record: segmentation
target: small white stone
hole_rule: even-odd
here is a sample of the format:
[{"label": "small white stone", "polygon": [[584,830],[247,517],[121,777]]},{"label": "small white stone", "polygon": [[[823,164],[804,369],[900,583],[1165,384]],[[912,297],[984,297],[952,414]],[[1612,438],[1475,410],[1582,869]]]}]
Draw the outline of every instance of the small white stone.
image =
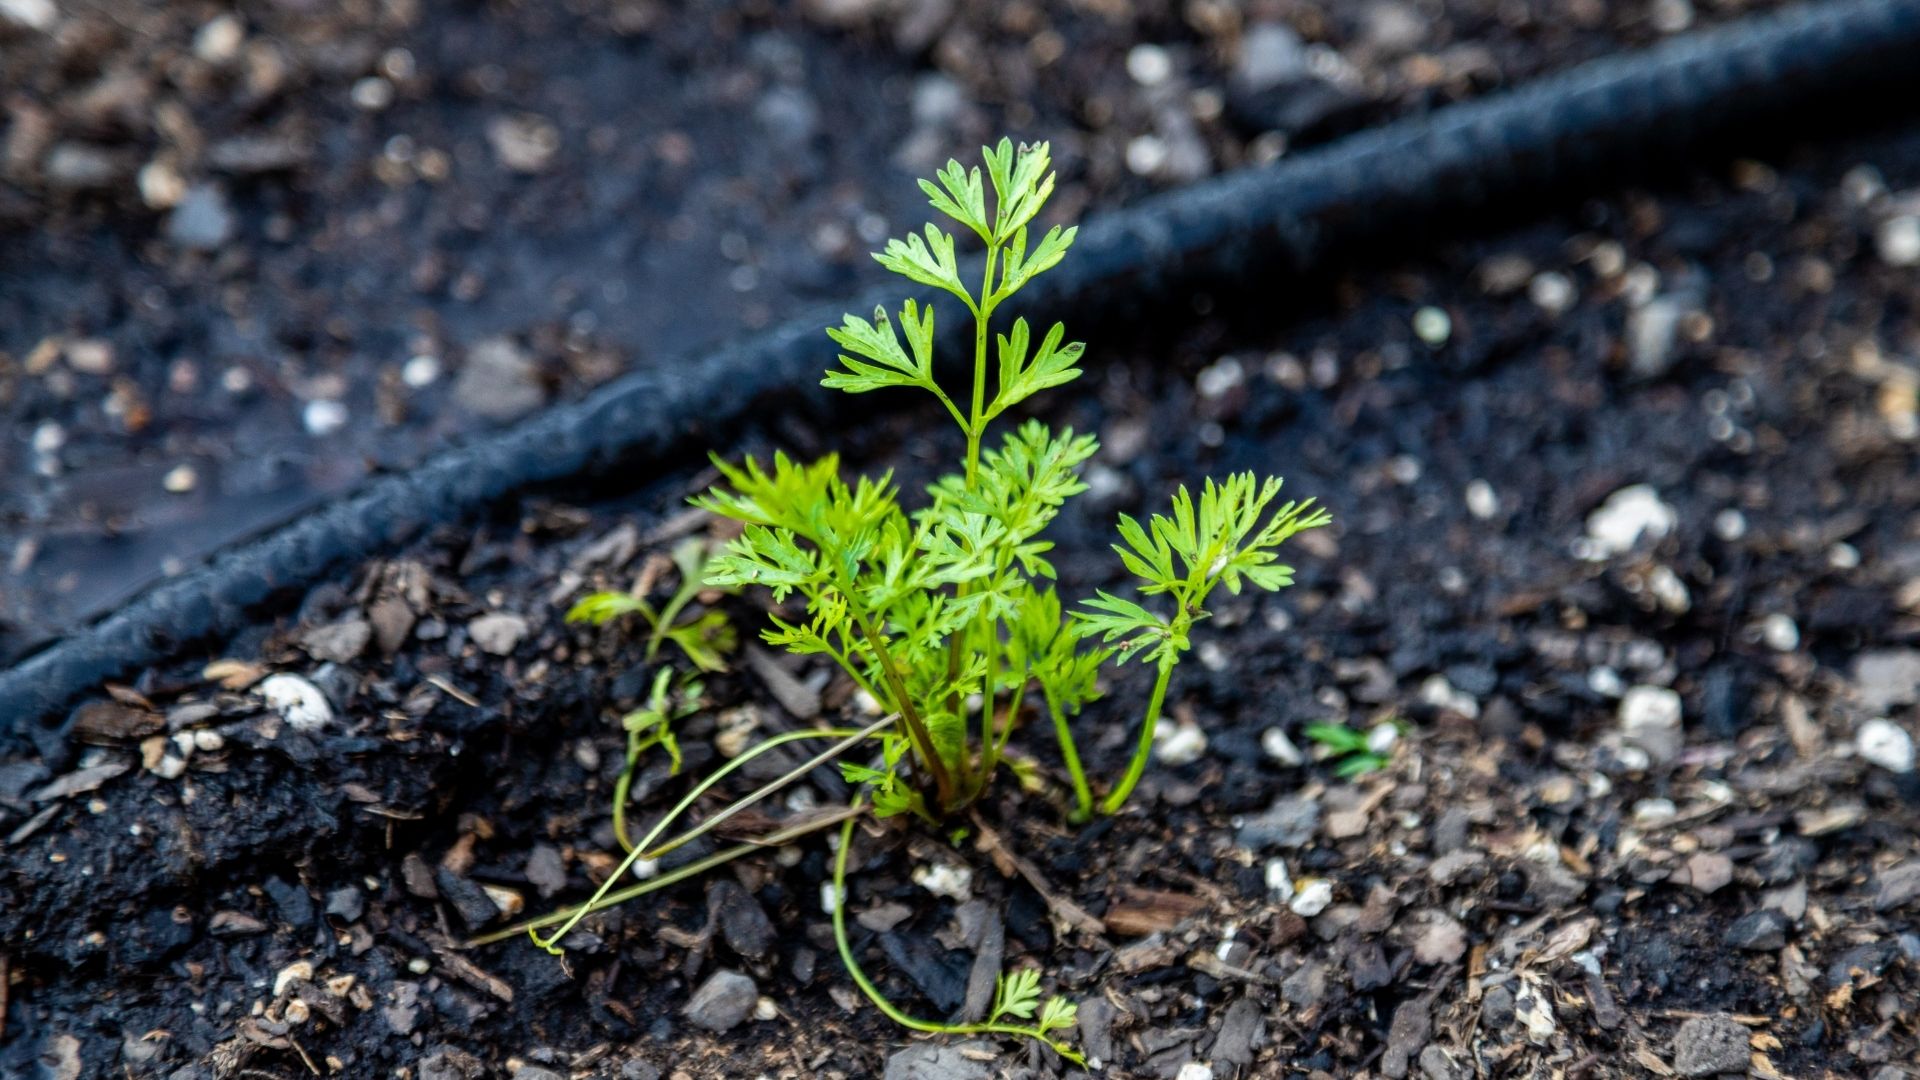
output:
[{"label": "small white stone", "polygon": [[349,416],[347,408],[341,402],[325,399],[318,399],[307,403],[303,411],[303,423],[309,434],[316,437],[323,437],[331,434],[345,425]]},{"label": "small white stone", "polygon": [[820,904],[823,912],[829,915],[834,914],[839,904],[839,898],[838,891],[832,881],[821,882],[820,889]]},{"label": "small white stone", "polygon": [[191,465],[181,464],[169,471],[163,478],[163,489],[170,493],[181,494],[191,492],[198,484],[197,472]]},{"label": "small white stone", "polygon": [[49,420],[41,423],[36,427],[31,438],[31,448],[36,454],[49,455],[57,452],[65,445],[67,437],[64,428],[57,422]]},{"label": "small white stone", "polygon": [[245,37],[245,30],[239,19],[230,13],[223,13],[211,19],[199,28],[193,40],[193,50],[196,57],[206,63],[218,65],[227,63],[237,55]]},{"label": "small white stone", "polygon": [[1270,893],[1279,901],[1283,903],[1290,901],[1295,893],[1294,884],[1284,859],[1274,858],[1266,863],[1264,874],[1266,885]]},{"label": "small white stone", "polygon": [[1912,738],[1904,728],[1884,718],[1875,718],[1862,723],[1856,732],[1855,747],[1860,757],[1872,764],[1900,775],[1913,771],[1915,764],[1915,750]]},{"label": "small white stone", "polygon": [[770,1021],[776,1019],[779,1014],[778,1006],[771,998],[763,995],[757,999],[753,1015],[755,1019],[761,1021]]},{"label": "small white stone", "polygon": [[1126,148],[1125,157],[1129,170],[1137,175],[1148,176],[1155,174],[1165,165],[1170,153],[1165,141],[1154,135],[1142,134],[1130,140]]},{"label": "small white stone", "polygon": [[1207,747],[1207,737],[1196,724],[1186,723],[1169,726],[1163,725],[1155,730],[1155,758],[1163,764],[1176,767],[1193,763],[1203,756]]},{"label": "small white stone", "polygon": [[1236,357],[1230,355],[1223,357],[1200,371],[1195,380],[1196,388],[1203,398],[1218,399],[1245,383],[1245,370]]},{"label": "small white stone", "polygon": [[1304,918],[1311,918],[1320,914],[1331,904],[1333,896],[1333,887],[1331,882],[1323,879],[1307,879],[1295,882],[1296,892],[1289,904],[1290,910]]},{"label": "small white stone", "polygon": [[169,754],[161,758],[151,771],[163,779],[171,780],[177,779],[184,774],[187,768],[187,763],[183,758]]},{"label": "small white stone", "polygon": [[1190,1061],[1182,1065],[1176,1076],[1176,1080],[1214,1080],[1214,1072],[1210,1066],[1204,1063],[1195,1061]]},{"label": "small white stone", "polygon": [[441,365],[439,359],[433,355],[423,354],[410,357],[402,367],[401,376],[403,383],[411,388],[417,389],[426,387],[437,381],[441,372]]},{"label": "small white stone", "polygon": [[1610,666],[1600,665],[1590,669],[1588,676],[1588,685],[1591,690],[1606,697],[1618,699],[1626,692],[1626,686],[1620,674]]},{"label": "small white stone", "polygon": [[314,731],[324,726],[333,719],[332,707],[321,690],[307,680],[294,674],[278,673],[267,677],[258,685],[258,691],[269,707],[276,711],[297,731]]},{"label": "small white stone", "polygon": [[417,975],[424,975],[431,971],[431,962],[419,956],[409,960],[407,966],[410,973]]},{"label": "small white stone", "polygon": [[1466,506],[1472,516],[1480,520],[1489,520],[1499,512],[1499,499],[1491,484],[1483,479],[1476,479],[1468,483],[1465,494]]},{"label": "small white stone", "polygon": [[1601,561],[1632,550],[1642,539],[1658,540],[1668,535],[1677,523],[1677,514],[1673,507],[1664,502],[1652,486],[1641,484],[1623,488],[1613,493],[1604,504],[1589,515],[1587,522],[1588,560]]},{"label": "small white stone", "polygon": [[361,109],[368,111],[380,111],[392,104],[395,96],[395,89],[392,83],[386,79],[378,76],[367,76],[356,81],[349,92],[354,104]]},{"label": "small white stone", "polygon": [[212,753],[224,748],[224,738],[219,732],[209,729],[199,729],[193,732],[193,743],[197,751]]},{"label": "small white stone", "polygon": [[276,974],[273,984],[273,992],[276,997],[285,994],[292,984],[298,981],[312,981],[315,969],[310,961],[300,960],[288,965]]},{"label": "small white stone", "polygon": [[1387,755],[1397,743],[1400,733],[1397,727],[1392,722],[1382,722],[1374,726],[1368,731],[1366,743],[1368,752],[1378,755]]},{"label": "small white stone", "polygon": [[1130,50],[1126,59],[1126,70],[1138,85],[1150,87],[1162,84],[1172,75],[1173,67],[1171,56],[1163,47],[1153,44],[1138,44]]},{"label": "small white stone", "polygon": [[1677,806],[1670,798],[1644,798],[1635,803],[1632,810],[1632,816],[1635,824],[1643,828],[1657,827],[1675,819],[1678,814]]},{"label": "small white stone", "polygon": [[1530,300],[1547,313],[1556,315],[1567,309],[1572,303],[1576,296],[1573,282],[1565,275],[1552,270],[1536,275],[1528,285],[1528,295]]},{"label": "small white stone", "polygon": [[1468,719],[1477,719],[1480,713],[1478,700],[1471,695],[1456,689],[1444,675],[1437,673],[1428,677],[1422,684],[1420,691],[1420,701],[1441,710],[1452,712]]},{"label": "small white stone", "polygon": [[1743,513],[1737,509],[1730,508],[1721,511],[1716,515],[1713,526],[1715,535],[1723,541],[1734,542],[1744,537],[1747,531],[1748,523]]},{"label": "small white stone", "polygon": [[943,862],[935,862],[916,866],[911,875],[913,882],[935,895],[962,902],[970,898],[973,873],[970,867],[958,864]]},{"label": "small white stone", "polygon": [[1664,565],[1658,565],[1648,574],[1647,581],[1648,589],[1662,609],[1672,614],[1684,614],[1690,609],[1691,601],[1690,593],[1685,584],[1671,568]]},{"label": "small white stone", "polygon": [[1764,619],[1761,626],[1762,639],[1768,647],[1780,652],[1791,652],[1797,649],[1800,643],[1800,633],[1794,619],[1783,613],[1772,613]]},{"label": "small white stone", "polygon": [[181,731],[173,734],[172,741],[181,758],[190,758],[195,749],[195,737],[192,731]]},{"label": "small white stone", "polygon": [[1920,216],[1902,215],[1884,221],[1876,232],[1876,245],[1881,259],[1890,266],[1909,267],[1920,265]]},{"label": "small white stone", "polygon": [[1424,343],[1433,347],[1444,345],[1450,338],[1452,327],[1451,318],[1444,309],[1433,306],[1426,306],[1417,310],[1413,316],[1412,327],[1417,337]]},{"label": "small white stone", "polygon": [[630,872],[637,880],[646,881],[658,876],[660,868],[658,859],[639,859],[634,862]]},{"label": "small white stone", "polygon": [[1637,685],[1628,690],[1621,700],[1617,715],[1626,741],[1644,750],[1655,762],[1666,763],[1678,756],[1684,744],[1682,725],[1682,702],[1680,696],[1669,688],[1647,685]]},{"label": "small white stone", "polygon": [[1858,568],[1862,559],[1857,547],[1843,541],[1835,543],[1828,550],[1828,565],[1834,569],[1844,571]]},{"label": "small white stone", "polygon": [[1266,728],[1261,737],[1261,747],[1267,757],[1285,766],[1294,767],[1304,764],[1305,756],[1280,726]]}]

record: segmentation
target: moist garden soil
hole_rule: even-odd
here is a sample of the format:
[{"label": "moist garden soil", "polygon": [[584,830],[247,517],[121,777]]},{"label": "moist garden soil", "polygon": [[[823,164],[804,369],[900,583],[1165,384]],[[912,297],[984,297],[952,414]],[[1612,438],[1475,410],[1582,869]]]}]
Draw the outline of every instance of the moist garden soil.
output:
[{"label": "moist garden soil", "polygon": [[[1312,290],[1165,297],[1143,325],[1074,325],[1099,362],[1043,416],[1102,436],[1090,486],[1054,529],[1065,592],[1113,586],[1112,515],[1161,506],[1174,484],[1243,468],[1286,475],[1289,495],[1321,498],[1336,524],[1295,543],[1296,588],[1223,601],[1175,678],[1167,724],[1205,734],[1191,761],[1157,764],[1123,815],[1068,828],[1057,755],[1032,717],[1014,741],[1045,782],[1033,792],[1004,779],[952,838],[894,825],[858,830],[848,903],[859,957],[897,1002],[923,1016],[965,1013],[997,968],[1031,965],[1080,1003],[1079,1042],[1110,1076],[1908,1076],[1920,1050],[1910,1006],[1920,992],[1920,781],[1858,752],[1861,726],[1883,718],[1912,736],[1920,654],[1920,485],[1913,481],[1920,251],[1906,241],[1920,178],[1920,129],[1730,166],[1386,269],[1333,274]],[[838,965],[822,900],[829,846],[816,836],[588,920],[561,961],[522,939],[463,949],[466,937],[585,896],[615,863],[607,800],[622,761],[618,718],[652,682],[638,633],[565,626],[560,613],[587,588],[673,583],[663,558],[677,537],[712,527],[683,508],[712,472],[693,456],[604,486],[523,503],[313,590],[299,611],[79,708],[70,741],[0,765],[0,1073],[32,1077],[989,1077],[1071,1073],[1032,1045],[912,1039],[862,1000]],[[859,712],[824,667],[748,651],[707,687],[714,706],[680,728],[690,775],[752,737]],[[835,450],[916,490],[956,454],[938,415],[906,409],[836,432],[775,415],[732,452]],[[1125,760],[1147,680],[1128,667],[1077,723],[1092,774],[1112,778]],[[1308,753],[1307,723],[1403,721],[1386,769],[1348,781]],[[325,724],[303,731],[256,694],[268,672],[302,676],[331,703]],[[823,769],[740,827],[749,836],[845,799],[839,778]],[[635,783],[635,818],[657,814],[684,786],[654,754]],[[1640,485],[1638,544],[1608,549],[1616,493]],[[913,875],[934,863],[971,871],[965,886],[934,896]],[[751,641],[763,601],[715,597]],[[1678,731],[1625,706],[1678,694]]]},{"label": "moist garden soil", "polygon": [[627,371],[688,362],[704,348],[855,292],[879,273],[866,253],[923,212],[914,178],[1002,133],[1052,141],[1064,175],[1057,203],[1074,216],[1609,53],[1774,6],[1772,1],[1596,3],[1592,0],[1381,2],[1003,4],[1000,0],[572,1],[261,3],[78,1],[0,9],[0,664],[106,613],[164,575],[349,490],[370,472],[408,467],[437,449]]}]

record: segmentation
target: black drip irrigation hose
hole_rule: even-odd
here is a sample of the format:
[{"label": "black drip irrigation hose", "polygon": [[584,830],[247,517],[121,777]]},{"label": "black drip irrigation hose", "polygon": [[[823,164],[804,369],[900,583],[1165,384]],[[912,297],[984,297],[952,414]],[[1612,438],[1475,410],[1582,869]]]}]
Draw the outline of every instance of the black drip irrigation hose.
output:
[{"label": "black drip irrigation hose", "polygon": [[[1511,91],[1388,124],[1263,168],[1232,174],[1141,202],[1083,227],[1072,259],[1030,287],[1031,305],[1058,310],[1139,309],[1178,286],[1211,280],[1283,282],[1357,247],[1382,247],[1456,228],[1458,221],[1565,191],[1666,169],[1742,138],[1816,135],[1835,127],[1836,109],[1920,86],[1920,0],[1848,0],[1794,9],[1669,41],[1640,53],[1603,59]],[[820,328],[838,318],[835,310],[802,318],[680,369],[637,372],[506,431],[437,456],[411,471],[371,480],[354,494],[158,585],[120,610],[23,660],[0,676],[0,745],[38,732],[41,743],[56,731],[38,727],[103,682],[170,659],[188,647],[235,633],[270,605],[360,561],[419,537],[432,527],[473,518],[518,492],[643,464],[682,450],[696,433],[709,441],[771,403],[813,388],[828,358]]]}]

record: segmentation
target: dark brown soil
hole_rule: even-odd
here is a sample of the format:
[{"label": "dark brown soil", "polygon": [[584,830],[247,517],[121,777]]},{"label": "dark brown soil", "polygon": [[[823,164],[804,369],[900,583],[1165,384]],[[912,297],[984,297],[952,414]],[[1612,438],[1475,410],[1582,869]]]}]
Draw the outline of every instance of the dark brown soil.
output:
[{"label": "dark brown soil", "polygon": [[[1038,727],[1016,738],[1051,782],[1037,795],[1002,787],[958,847],[913,830],[863,832],[851,899],[861,956],[900,1003],[927,1016],[956,1012],[980,955],[1036,966],[1082,1004],[1083,1045],[1117,1076],[1606,1076],[1669,1075],[1720,1049],[1754,1075],[1898,1078],[1920,1052],[1909,1004],[1920,987],[1920,779],[1861,759],[1861,725],[1885,718],[1912,737],[1920,655],[1920,486],[1913,483],[1920,285],[1899,238],[1920,178],[1920,130],[1717,171],[1672,190],[1624,195],[1514,233],[1286,298],[1190,296],[1145,327],[1076,327],[1103,363],[1045,415],[1103,436],[1093,486],[1056,531],[1068,593],[1112,583],[1111,515],[1158,504],[1174,483],[1243,467],[1278,473],[1333,508],[1337,524],[1296,551],[1298,588],[1224,604],[1175,682],[1171,716],[1206,733],[1197,761],[1154,769],[1126,815],[1077,831],[1063,825],[1055,754]],[[678,508],[709,478],[691,461],[615,496],[527,504],[476,530],[454,530],[312,594],[301,612],[123,690],[82,713],[92,747],[0,764],[0,906],[7,991],[0,1068],[26,1077],[864,1076],[1057,1076],[1058,1063],[1027,1047],[986,1044],[905,1070],[920,1048],[861,1001],[837,965],[820,902],[828,846],[803,842],[590,922],[564,964],[522,941],[461,952],[458,941],[501,920],[496,900],[538,911],[583,895],[612,865],[607,803],[621,748],[615,718],[651,681],[631,637],[563,626],[558,614],[584,587],[630,584],[689,522]],[[920,480],[955,452],[936,415],[908,411],[832,436],[772,417],[748,448],[828,449]],[[1406,719],[1387,770],[1344,784],[1325,762],[1276,759],[1270,730]],[[747,666],[710,684],[716,708],[683,726],[690,772],[712,763],[719,726],[775,730],[812,720]],[[1648,485],[1673,516],[1666,535],[1591,561],[1590,515],[1631,485]],[[721,968],[747,973],[777,1015],[710,1035],[682,1014],[694,989]],[[1126,670],[1081,721],[1082,745],[1101,778],[1124,761],[1142,680]],[[240,687],[268,671],[303,675],[331,699],[335,720],[301,734]],[[1622,725],[1620,696],[1672,689],[1683,705],[1684,746]],[[217,733],[169,780],[141,762],[154,727]],[[937,860],[971,867],[971,906],[913,885],[913,869]],[[1276,858],[1297,890],[1328,881],[1332,904],[1304,918],[1270,888]],[[527,631],[499,657],[476,647],[475,618],[517,614]],[[656,761],[635,788],[644,815],[682,789]],[[844,797],[838,778],[818,774],[778,818]],[[1102,934],[1057,919],[1035,883],[1104,922]],[[847,695],[815,665],[791,666],[835,714]],[[1031,861],[1034,881],[999,869],[987,838]],[[396,633],[390,649],[336,628],[365,620]],[[744,630],[760,622],[754,602],[727,602]]]},{"label": "dark brown soil", "polygon": [[704,347],[846,294],[876,273],[864,252],[922,211],[911,177],[1001,131],[1053,140],[1066,177],[1059,203],[1072,216],[1605,53],[1769,6],[1770,2],[1605,4],[1584,0],[1372,4],[1020,4],[947,0],[820,0],[799,5],[590,0],[567,3],[172,3],[92,0],[58,4],[46,30],[0,20],[0,522],[0,662],[109,610],[162,575],[460,437],[638,366],[686,362]]}]

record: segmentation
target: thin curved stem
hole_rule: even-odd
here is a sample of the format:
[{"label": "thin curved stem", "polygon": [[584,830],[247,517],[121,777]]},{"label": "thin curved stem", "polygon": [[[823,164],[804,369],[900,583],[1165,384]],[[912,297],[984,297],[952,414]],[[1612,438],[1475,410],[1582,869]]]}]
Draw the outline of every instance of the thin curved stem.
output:
[{"label": "thin curved stem", "polygon": [[1154,734],[1162,709],[1174,663],[1174,659],[1168,658],[1160,661],[1155,685],[1148,706],[1136,749],[1120,782],[1108,795],[1101,805],[1101,812],[1108,815],[1116,813],[1125,803],[1143,774],[1152,750]]},{"label": "thin curved stem", "polygon": [[566,908],[469,939],[464,945],[469,948],[497,942],[546,927],[564,923],[594,912],[607,909],[678,883],[751,853],[780,845],[839,824],[856,811],[843,807],[822,816],[728,848],[707,857],[666,872],[646,882],[613,892],[575,908]]},{"label": "thin curved stem", "polygon": [[[894,722],[894,717],[885,717],[858,731],[839,730],[790,732],[770,738],[751,748],[700,782],[653,827],[642,841],[634,847],[588,901],[553,934],[544,941],[533,933],[533,940],[550,953],[561,954],[557,943],[610,893],[614,884],[623,879],[633,866],[643,859],[656,858],[709,831],[723,821],[789,784],[795,779]],[[656,849],[649,850],[665,829],[717,782],[752,759],[786,743],[802,739],[840,737],[842,741],[801,766],[731,805],[719,814],[672,841]]]},{"label": "thin curved stem", "polygon": [[1075,824],[1081,824],[1091,819],[1093,808],[1091,790],[1079,757],[1076,744],[1065,716],[1051,691],[1042,685],[1043,696],[1055,731],[1057,741],[1073,784],[1075,795],[1075,809],[1068,819]]},{"label": "thin curved stem", "polygon": [[997,1023],[946,1024],[920,1019],[905,1013],[884,996],[866,975],[855,958],[846,928],[845,912],[848,898],[845,881],[853,828],[858,819],[858,813],[866,807],[864,791],[849,806],[854,813],[842,825],[839,848],[835,861],[833,882],[835,902],[832,917],[836,944],[845,968],[865,996],[888,1018],[906,1028],[929,1033],[954,1035],[993,1034],[1034,1039],[1046,1045],[1067,1060],[1084,1067],[1085,1058],[1070,1046],[1052,1039],[1036,1027]]}]

